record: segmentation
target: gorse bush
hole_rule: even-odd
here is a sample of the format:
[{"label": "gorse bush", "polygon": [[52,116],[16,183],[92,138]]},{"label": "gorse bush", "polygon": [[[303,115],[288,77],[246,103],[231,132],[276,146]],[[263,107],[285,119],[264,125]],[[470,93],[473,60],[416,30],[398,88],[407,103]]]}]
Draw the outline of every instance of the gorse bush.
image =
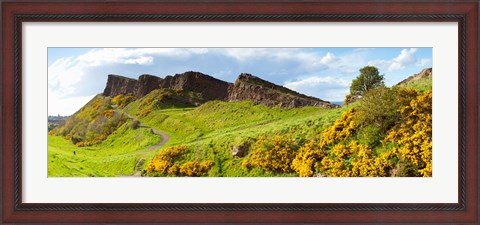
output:
[{"label": "gorse bush", "polygon": [[398,129],[390,130],[385,139],[385,142],[391,142],[399,145],[398,150],[400,159],[412,163],[415,168],[417,168],[420,175],[429,177],[432,176],[432,91],[430,90],[419,95],[411,101],[409,105],[403,107],[400,111],[402,115],[402,122]]},{"label": "gorse bush", "polygon": [[295,156],[295,147],[292,142],[284,137],[285,136],[276,135],[268,139],[266,136],[261,136],[256,142],[253,146],[252,150],[248,157],[243,161],[242,165],[244,168],[257,167],[261,168],[266,171],[272,172],[283,173],[292,173],[291,163]]},{"label": "gorse bush", "polygon": [[320,147],[323,148],[326,146],[332,146],[337,143],[346,139],[354,135],[358,128],[358,124],[355,120],[356,108],[351,108],[351,109],[343,113],[340,119],[336,120],[332,126],[326,129],[322,133],[320,143]]},{"label": "gorse bush", "polygon": [[64,121],[64,125],[53,130],[48,134],[53,135],[60,135],[65,137],[65,139],[70,140],[79,147],[83,147],[98,144],[105,140],[108,136],[125,123],[127,122],[128,118],[121,113],[111,108],[109,98],[99,95],[94,98],[77,112]]},{"label": "gorse bush", "polygon": [[174,166],[175,160],[181,156],[186,152],[188,151],[188,150],[187,146],[181,145],[178,146],[170,147],[161,151],[159,154],[157,154],[149,164],[147,168],[147,173],[151,173],[155,172],[159,173],[168,174],[170,167]]},{"label": "gorse bush", "polygon": [[321,148],[319,143],[315,140],[311,140],[303,146],[299,148],[295,157],[292,163],[291,167],[299,176],[304,177],[310,177],[316,175],[315,165],[317,161],[321,160],[326,154],[325,150]]},{"label": "gorse bush", "polygon": [[187,162],[180,167],[179,171],[180,175],[195,177],[205,175],[210,169],[213,165],[213,161],[205,161],[201,163],[200,163],[196,160],[192,161]]},{"label": "gorse bush", "polygon": [[213,161],[209,160],[201,162],[196,161],[198,160],[188,161],[184,163],[180,163],[182,156],[189,151],[188,146],[183,145],[176,146],[170,147],[159,152],[147,166],[147,175],[160,175],[183,176],[202,176],[206,175],[213,165]]},{"label": "gorse bush", "polygon": [[113,104],[119,106],[121,108],[123,108],[132,102],[136,100],[136,98],[135,97],[131,95],[126,95],[120,94],[116,96],[110,101],[113,103]]}]

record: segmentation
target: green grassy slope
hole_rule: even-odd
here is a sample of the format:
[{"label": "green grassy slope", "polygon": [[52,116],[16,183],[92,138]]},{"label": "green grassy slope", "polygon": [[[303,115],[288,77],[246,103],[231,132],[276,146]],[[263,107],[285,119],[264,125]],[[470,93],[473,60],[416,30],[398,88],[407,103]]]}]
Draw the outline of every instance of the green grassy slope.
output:
[{"label": "green grassy slope", "polygon": [[[149,130],[144,128],[132,129],[128,127],[129,123],[126,123],[110,135],[101,144],[85,147],[77,147],[64,137],[48,135],[48,177],[54,177],[77,176],[102,176],[131,175],[134,171],[135,164],[139,157],[149,153],[147,148],[161,141],[159,135],[151,134]],[[76,156],[72,153],[76,151]]]},{"label": "green grassy slope", "polygon": [[414,89],[420,92],[424,92],[432,89],[432,78],[430,77],[420,79],[411,81],[405,84],[398,85],[401,87]]},{"label": "green grassy slope", "polygon": [[[168,133],[172,137],[166,145],[158,150],[159,151],[167,147],[183,144],[188,146],[190,150],[179,162],[185,162],[193,160],[203,161],[210,160],[215,162],[209,176],[270,176],[258,170],[249,171],[242,169],[240,165],[243,159],[235,159],[231,153],[232,148],[247,142],[251,142],[262,135],[272,136],[276,134],[288,136],[302,142],[308,139],[317,138],[323,129],[330,125],[346,110],[354,106],[355,104],[340,109],[323,109],[312,107],[296,108],[292,109],[272,108],[261,105],[256,105],[249,101],[234,102],[210,101],[196,108],[190,108],[155,110],[144,117],[138,117],[143,123]],[[133,116],[139,111],[138,104],[130,104],[128,112]]]}]

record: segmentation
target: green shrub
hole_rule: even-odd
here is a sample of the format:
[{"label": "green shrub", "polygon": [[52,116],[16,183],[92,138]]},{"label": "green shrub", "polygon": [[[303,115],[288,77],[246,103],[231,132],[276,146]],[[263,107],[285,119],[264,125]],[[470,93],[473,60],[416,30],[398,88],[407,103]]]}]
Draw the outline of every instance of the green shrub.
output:
[{"label": "green shrub", "polygon": [[372,89],[366,92],[357,108],[358,110],[355,119],[356,123],[363,127],[371,125],[376,127],[380,132],[385,133],[389,129],[397,122],[401,119],[401,115],[398,111],[400,107],[399,106],[396,101],[397,97],[396,91],[386,87],[380,87],[378,88]]},{"label": "green shrub", "polygon": [[357,137],[360,143],[368,146],[372,148],[373,147],[381,143],[379,142],[384,139],[386,133],[382,133],[378,127],[372,125],[368,125],[358,130]]}]

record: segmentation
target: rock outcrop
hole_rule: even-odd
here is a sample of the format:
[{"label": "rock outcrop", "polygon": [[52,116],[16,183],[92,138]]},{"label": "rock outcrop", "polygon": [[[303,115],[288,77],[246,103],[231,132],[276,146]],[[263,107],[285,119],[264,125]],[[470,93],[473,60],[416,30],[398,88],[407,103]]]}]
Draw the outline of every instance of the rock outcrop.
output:
[{"label": "rock outcrop", "polygon": [[229,83],[201,73],[197,72],[190,71],[181,74],[177,74],[174,76],[166,76],[160,84],[159,88],[167,88],[177,90],[181,90],[194,92],[199,93],[204,100],[227,100]]},{"label": "rock outcrop", "polygon": [[323,108],[335,108],[339,106],[323,100],[298,93],[282,86],[277,85],[246,73],[240,74],[235,83],[235,85],[198,72],[189,71],[184,73],[162,78],[146,74],[140,76],[138,80],[133,79],[116,75],[109,75],[103,95],[113,97],[120,94],[132,94],[137,98],[141,98],[156,89],[164,89],[181,90],[198,93],[204,101],[216,100],[233,101],[251,100],[255,103],[272,107],[277,106],[287,108],[292,108],[308,106],[315,106]]},{"label": "rock outcrop", "polygon": [[410,83],[410,82],[424,78],[432,77],[432,68],[425,68],[427,69],[423,69],[420,73],[416,74],[413,75],[398,83],[397,85],[400,85]]},{"label": "rock outcrop", "polygon": [[189,71],[181,74],[177,74],[173,76],[167,76],[163,79],[156,76],[145,74],[140,76],[138,80],[133,79],[116,75],[109,75],[106,87],[103,93],[106,96],[114,97],[119,94],[133,94],[136,98],[140,98],[148,94],[153,90],[167,88],[165,89],[181,90],[199,93],[201,98],[205,100],[227,100],[229,83],[198,72]]},{"label": "rock outcrop", "polygon": [[104,96],[108,96],[113,97],[120,94],[133,94],[137,81],[137,80],[130,78],[112,74],[111,73],[108,77],[107,83],[103,93]]},{"label": "rock outcrop", "polygon": [[247,155],[248,153],[248,148],[244,146],[233,146],[232,151],[232,155],[233,157],[239,159],[237,158],[241,158]]},{"label": "rock outcrop", "polygon": [[233,101],[252,100],[254,103],[261,104],[272,107],[277,106],[285,108],[294,108],[308,106],[315,106],[323,108],[336,108],[339,106],[317,98],[304,95],[286,88],[261,79],[250,74],[243,73],[240,74],[235,83],[229,87],[229,93],[228,100]]},{"label": "rock outcrop", "polygon": [[136,83],[133,93],[136,98],[140,98],[146,95],[152,91],[159,88],[161,83],[162,83],[163,79],[159,77],[147,74],[142,74],[144,75],[141,75]]}]

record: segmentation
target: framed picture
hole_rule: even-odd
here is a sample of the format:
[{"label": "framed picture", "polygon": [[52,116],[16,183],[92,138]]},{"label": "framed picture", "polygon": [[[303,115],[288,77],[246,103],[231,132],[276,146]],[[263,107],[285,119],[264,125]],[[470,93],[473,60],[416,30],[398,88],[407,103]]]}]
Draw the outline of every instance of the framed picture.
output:
[{"label": "framed picture", "polygon": [[242,2],[205,1],[197,2],[110,2],[94,1],[78,2],[46,1],[22,2],[2,1],[2,223],[360,223],[450,223],[475,224],[479,222],[478,209],[478,1],[445,2],[431,1],[396,2],[384,1],[299,2],[281,1]]}]

